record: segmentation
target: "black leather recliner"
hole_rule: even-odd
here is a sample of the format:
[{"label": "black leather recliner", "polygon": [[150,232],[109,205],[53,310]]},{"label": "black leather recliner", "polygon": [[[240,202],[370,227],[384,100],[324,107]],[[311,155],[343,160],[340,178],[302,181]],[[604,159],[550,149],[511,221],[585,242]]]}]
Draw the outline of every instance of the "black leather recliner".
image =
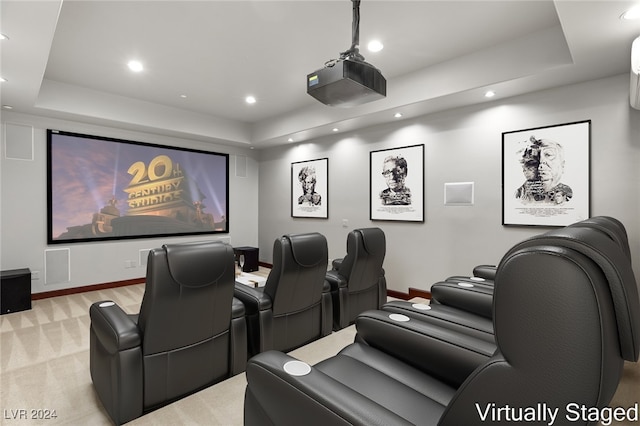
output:
[{"label": "black leather recliner", "polygon": [[389,301],[382,305],[381,309],[388,312],[406,315],[412,318],[452,329],[487,342],[494,342],[493,309],[494,285],[479,284],[467,281],[455,281],[452,277],[450,281],[444,281],[433,284],[431,290],[431,300],[428,304],[399,300]]},{"label": "black leather recliner", "polygon": [[[443,304],[477,314],[491,319],[491,301],[493,297],[493,281],[495,277],[496,267],[492,265],[477,265],[473,270],[473,275],[469,277],[465,276],[452,276],[442,281],[432,284],[431,288],[432,302]],[[618,220],[608,216],[597,216],[569,225],[569,227],[586,227],[596,229],[602,232],[622,248],[629,259],[631,259],[631,252],[625,226]]]},{"label": "black leather recliner", "polygon": [[275,240],[273,248],[273,265],[264,287],[256,288],[237,283],[235,287],[235,296],[243,302],[246,306],[250,355],[272,349],[288,351],[330,334],[332,330],[332,304],[329,284],[325,280],[328,263],[328,250],[326,238],[321,233],[308,233],[286,235]]},{"label": "black leather recliner", "polygon": [[[493,297],[493,290],[489,290],[480,283],[472,288],[464,287],[457,287],[455,282],[435,283],[432,289],[435,297],[429,305],[417,304],[405,301],[390,301],[381,308],[386,311],[404,314],[410,317],[447,327],[490,342],[494,341],[491,305]],[[555,230],[531,238],[519,244],[539,243],[539,239],[544,238],[555,243],[573,248],[579,251],[592,249],[597,246],[601,252],[606,254],[606,262],[615,262],[620,275],[624,277],[624,285],[629,288],[623,291],[633,294],[637,293],[635,279],[631,265],[630,249],[626,232],[623,224],[614,218],[598,216]],[[586,227],[590,230],[579,230]],[[468,284],[462,281],[462,285]]]},{"label": "black leather recliner", "polygon": [[383,263],[386,252],[386,240],[384,232],[379,228],[364,228],[351,231],[347,237],[347,253],[345,257],[333,261],[333,267],[326,275],[326,279],[330,283],[333,300],[334,317],[333,326],[334,330],[339,330],[353,323],[358,314],[368,309],[379,309],[386,300],[386,279],[384,274]]},{"label": "black leather recliner", "polygon": [[113,301],[96,302],[90,306],[90,373],[97,394],[108,414],[116,424],[125,423],[157,408],[244,371],[247,358],[247,340],[244,305],[233,297],[235,279],[234,256],[232,248],[220,242],[200,242],[187,244],[171,244],[149,251],[145,290],[139,315],[128,315]]},{"label": "black leather recliner", "polygon": [[[432,284],[430,291],[431,297],[429,305],[412,303],[404,301],[389,301],[382,306],[383,310],[393,311],[420,316],[426,313],[431,318],[445,321],[455,327],[460,324],[464,329],[471,329],[472,333],[493,342],[492,307],[493,303],[494,283],[496,266],[488,265],[479,265],[473,268],[473,276],[451,276],[442,281]],[[476,329],[480,334],[475,333]]]},{"label": "black leather recliner", "polygon": [[[624,226],[620,221],[612,217],[606,216],[596,216],[578,222],[568,226],[585,226],[594,228],[606,233],[612,239],[618,243],[623,249],[629,258],[631,259],[630,249],[628,239],[628,235]],[[496,275],[497,266],[488,264],[475,265],[471,277],[463,276],[453,276],[449,277],[444,281],[451,282],[468,282],[488,285],[492,286]]]},{"label": "black leather recliner", "polygon": [[[486,318],[491,318],[491,310],[493,294],[493,281],[495,280],[496,266],[492,265],[477,265],[473,270],[473,276],[451,276],[442,281],[431,285],[432,304],[442,304],[476,314]],[[629,258],[631,257],[626,230],[623,224],[615,218],[604,216],[597,216],[576,223],[569,226],[590,227],[602,231],[621,246]]]},{"label": "black leather recliner", "polygon": [[[620,294],[620,282],[616,282],[616,264],[604,260],[596,248],[582,252],[542,239],[516,246],[505,255],[499,265],[495,284],[494,317],[497,351],[482,363],[458,386],[447,371],[455,372],[461,349],[458,345],[442,346],[449,339],[425,338],[420,333],[408,332],[408,325],[417,320],[401,316],[398,324],[390,314],[365,313],[356,320],[358,339],[337,355],[311,367],[284,354],[271,351],[252,358],[247,365],[247,388],[245,396],[245,425],[270,424],[437,425],[469,425],[495,422],[493,415],[510,409],[535,411],[542,404],[557,413],[557,424],[591,424],[593,420],[567,420],[569,407],[601,408],[607,406],[614,394],[621,376],[624,359],[637,360],[639,326],[633,315],[638,303],[636,294]],[[415,347],[430,355],[423,360],[415,356]],[[406,354],[403,359],[388,353],[391,346],[399,354]],[[539,423],[551,421],[549,417],[537,419]]]},{"label": "black leather recliner", "polygon": [[[564,228],[555,230],[533,237],[518,244],[511,250],[516,250],[545,243],[573,250],[588,256],[600,267],[609,285],[615,306],[626,306],[623,316],[617,313],[616,318],[620,335],[626,336],[621,340],[633,343],[620,348],[623,356],[626,360],[635,361],[639,358],[638,348],[640,340],[640,301],[635,277],[631,265],[628,246],[625,239],[613,238],[599,226],[588,222],[574,224]],[[433,324],[490,342],[495,342],[494,336],[482,329],[482,322],[469,320],[472,314],[444,305],[438,305],[424,306],[421,311],[416,305],[408,307],[404,305],[384,306],[386,311],[405,314],[412,318],[428,324]],[[470,340],[464,343],[469,350],[483,348]],[[389,346],[390,351],[400,357],[406,357],[405,353],[393,346]],[[420,352],[415,349],[411,352],[413,358],[421,356]],[[427,328],[417,331],[421,333],[434,334]],[[432,310],[424,310],[426,306]]]},{"label": "black leather recliner", "polygon": [[382,306],[381,310],[391,313],[398,313],[420,321],[426,322],[457,331],[487,342],[495,342],[494,331],[493,318],[481,315],[458,308],[443,304],[430,302],[429,304],[419,303],[415,303],[407,301],[396,300],[388,302]]}]

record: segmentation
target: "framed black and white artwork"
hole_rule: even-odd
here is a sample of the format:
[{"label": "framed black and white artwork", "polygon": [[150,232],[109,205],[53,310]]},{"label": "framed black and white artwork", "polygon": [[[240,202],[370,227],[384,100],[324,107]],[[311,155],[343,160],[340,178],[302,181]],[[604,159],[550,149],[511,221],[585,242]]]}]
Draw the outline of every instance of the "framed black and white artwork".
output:
[{"label": "framed black and white artwork", "polygon": [[328,158],[324,158],[313,160],[291,163],[291,217],[314,218],[328,218]]},{"label": "framed black and white artwork", "polygon": [[370,220],[376,220],[418,222],[424,222],[424,145],[418,145],[387,149],[370,152]]},{"label": "framed black and white artwork", "polygon": [[590,217],[590,120],[506,132],[502,133],[502,179],[503,225],[565,226]]}]

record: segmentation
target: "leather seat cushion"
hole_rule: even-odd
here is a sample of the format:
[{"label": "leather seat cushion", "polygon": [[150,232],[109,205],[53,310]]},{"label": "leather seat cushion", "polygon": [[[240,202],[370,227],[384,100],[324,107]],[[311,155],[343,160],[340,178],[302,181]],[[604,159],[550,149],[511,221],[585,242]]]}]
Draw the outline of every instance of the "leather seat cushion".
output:
[{"label": "leather seat cushion", "polygon": [[445,384],[394,358],[364,344],[355,343],[346,347],[336,356],[316,364],[315,368],[330,376],[341,383],[395,413],[399,413],[411,423],[425,425],[425,419],[438,419],[453,396],[456,390]]}]

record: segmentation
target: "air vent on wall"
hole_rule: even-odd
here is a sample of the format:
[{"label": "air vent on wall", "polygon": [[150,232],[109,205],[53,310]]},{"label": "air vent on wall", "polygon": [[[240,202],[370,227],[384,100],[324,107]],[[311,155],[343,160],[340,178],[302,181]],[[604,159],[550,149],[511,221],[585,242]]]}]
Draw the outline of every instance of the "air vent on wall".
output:
[{"label": "air vent on wall", "polygon": [[455,183],[444,183],[444,201],[445,205],[462,206],[474,205],[474,182],[457,182]]}]

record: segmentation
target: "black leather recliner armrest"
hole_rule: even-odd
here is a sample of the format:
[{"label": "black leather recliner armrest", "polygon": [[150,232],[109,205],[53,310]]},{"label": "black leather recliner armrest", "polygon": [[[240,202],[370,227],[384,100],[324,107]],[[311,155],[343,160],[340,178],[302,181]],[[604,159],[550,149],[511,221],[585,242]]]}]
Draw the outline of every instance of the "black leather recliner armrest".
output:
[{"label": "black leather recliner armrest", "polygon": [[273,326],[272,299],[261,289],[256,289],[242,284],[236,283],[234,289],[234,297],[242,302],[245,307],[248,338],[248,352],[250,356],[269,349],[273,349]]},{"label": "black leather recliner armrest", "polygon": [[331,291],[331,284],[325,278],[325,280],[323,284],[323,288],[322,292],[325,293],[330,293]]},{"label": "black leather recliner armrest", "polygon": [[105,349],[112,354],[125,350],[140,346],[142,341],[139,328],[132,318],[123,311],[115,302],[110,301],[94,302],[90,308],[91,326],[97,338]]},{"label": "black leather recliner armrest", "polygon": [[348,284],[347,279],[334,270],[328,270],[325,276],[325,280],[330,284],[332,290],[336,291],[339,288],[346,288]]},{"label": "black leather recliner armrest", "polygon": [[346,278],[338,273],[336,270],[329,270],[325,275],[325,283],[329,284],[331,289],[331,293],[333,316],[333,322],[332,326],[333,330],[340,330],[348,325],[346,296],[348,296],[348,282]]},{"label": "black leather recliner armrest", "polygon": [[313,367],[309,367],[308,374],[297,376],[286,373],[284,366],[289,362],[301,363],[287,354],[274,351],[267,351],[252,357],[248,363],[246,374],[248,385],[245,395],[244,414],[244,426],[273,424],[340,425],[407,425],[411,424],[401,417],[339,382]]},{"label": "black leather recliner armrest", "polygon": [[239,299],[235,297],[232,300],[232,319],[242,318],[246,316],[246,311],[244,303]]},{"label": "black leather recliner armrest", "polygon": [[494,329],[492,319],[457,308],[438,303],[424,304],[401,300],[392,300],[384,304],[381,309],[391,313],[399,313],[415,319],[443,327],[487,341],[491,343],[495,343]]},{"label": "black leather recliner armrest", "polygon": [[231,346],[230,369],[230,375],[235,375],[244,372],[246,367],[248,349],[247,332],[247,328],[245,314],[245,306],[243,302],[235,297],[232,300],[232,317],[230,330]]},{"label": "black leather recliner armrest", "polygon": [[336,271],[339,270],[342,264],[343,260],[343,258],[340,258],[332,260],[331,264],[332,266],[332,270]]},{"label": "black leather recliner armrest", "polygon": [[455,387],[460,386],[465,379],[480,365],[491,357],[496,349],[496,345],[481,339],[437,325],[414,319],[404,315],[377,310],[370,310],[362,313],[356,318],[357,341],[367,344]]},{"label": "black leather recliner armrest", "polygon": [[321,302],[322,304],[322,319],[321,336],[323,337],[329,335],[333,330],[333,310],[334,308],[332,299],[333,299],[330,283],[325,279],[323,285]]},{"label": "black leather recliner armrest", "polygon": [[265,295],[263,291],[251,287],[243,284],[235,283],[234,296],[241,301],[245,305],[246,315],[253,315],[260,311],[271,309],[272,305],[272,302],[269,296]]},{"label": "black leather recliner armrest", "polygon": [[477,277],[483,278],[487,280],[495,281],[495,278],[497,269],[497,265],[477,265],[473,270],[473,275]]},{"label": "black leather recliner armrest", "polygon": [[143,414],[143,374],[142,337],[134,316],[128,315],[117,305],[111,301],[104,301],[91,304],[89,311],[91,320],[90,333],[90,374],[96,391],[110,417],[118,424],[125,423]]},{"label": "black leather recliner armrest", "polygon": [[489,286],[480,284],[445,282],[440,282],[432,285],[431,290],[431,303],[439,303],[467,311],[491,319],[493,318],[493,299],[494,291],[493,286]]},{"label": "black leather recliner armrest", "polygon": [[381,271],[378,284],[379,290],[379,296],[378,305],[377,309],[381,309],[381,308],[387,300],[387,293],[386,276],[386,272],[384,268],[382,268]]}]

